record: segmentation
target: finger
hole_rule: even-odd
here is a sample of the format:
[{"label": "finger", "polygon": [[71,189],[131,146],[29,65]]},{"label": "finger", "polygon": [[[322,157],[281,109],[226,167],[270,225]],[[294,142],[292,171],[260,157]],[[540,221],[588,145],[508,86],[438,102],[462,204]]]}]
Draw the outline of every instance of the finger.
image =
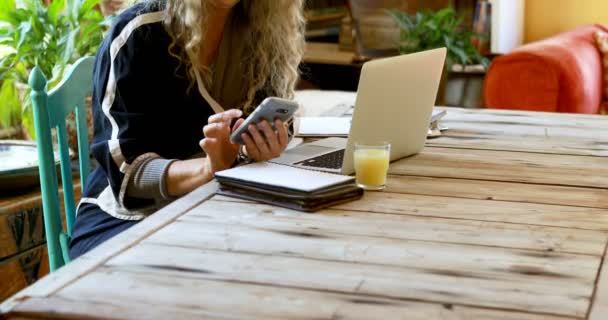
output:
[{"label": "finger", "polygon": [[266,159],[270,156],[270,151],[268,146],[265,140],[260,133],[258,129],[255,125],[251,125],[248,130],[260,153],[261,158]]},{"label": "finger", "polygon": [[205,125],[203,128],[203,133],[205,137],[209,137],[214,135],[214,134],[218,129],[217,127],[218,125],[214,123],[212,123]]},{"label": "finger", "polygon": [[243,133],[241,136],[244,142],[245,142],[245,146],[247,153],[249,157],[255,160],[261,160],[260,157],[260,153],[255,143],[252,139],[247,133]]},{"label": "finger", "polygon": [[288,125],[282,121],[278,119],[275,122],[275,126],[277,129],[277,134],[279,143],[281,148],[281,152],[285,149],[289,141],[288,136]]},{"label": "finger", "polygon": [[205,138],[201,140],[200,140],[199,144],[200,146],[203,150],[208,155],[211,153],[213,153],[213,149],[217,142],[217,140],[213,138]]},{"label": "finger", "polygon": [[223,123],[211,123],[203,127],[203,132],[205,137],[217,137],[221,136],[226,133],[227,129],[228,129],[227,126]]},{"label": "finger", "polygon": [[263,122],[259,125],[262,127],[262,131],[265,137],[266,142],[269,147],[270,154],[273,158],[279,156],[282,150],[279,143],[277,135],[277,133],[275,132],[267,121],[261,121]]},{"label": "finger", "polygon": [[213,115],[208,118],[208,123],[229,122],[234,118],[238,118],[242,116],[242,111],[237,109],[233,109],[218,113]]},{"label": "finger", "polygon": [[245,119],[238,119],[235,123],[233,127],[232,128],[232,132],[236,131],[240,126],[244,123]]}]

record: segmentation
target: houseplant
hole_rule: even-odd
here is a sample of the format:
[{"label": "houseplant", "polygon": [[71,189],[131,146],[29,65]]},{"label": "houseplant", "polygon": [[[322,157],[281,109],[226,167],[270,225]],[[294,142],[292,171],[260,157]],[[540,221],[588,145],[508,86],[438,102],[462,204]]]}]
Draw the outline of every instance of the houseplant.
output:
[{"label": "houseplant", "polygon": [[[440,83],[436,104],[455,104],[460,105],[465,94],[458,82],[460,80],[448,78],[448,74],[452,71],[459,71],[470,65],[482,65],[486,69],[489,64],[489,59],[481,54],[473,44],[474,39],[483,39],[485,36],[463,29],[463,19],[459,17],[453,8],[446,8],[435,12],[431,11],[422,11],[412,15],[403,12],[391,10],[387,11],[399,28],[400,32],[399,50],[401,54],[405,54],[445,47],[447,51],[445,70]],[[453,67],[460,64],[459,69]]]},{"label": "houseplant", "polygon": [[422,11],[412,16],[404,12],[389,10],[388,13],[393,19],[399,27],[401,31],[399,49],[402,54],[405,54],[444,47],[447,49],[447,57],[446,61],[448,70],[452,70],[452,66],[456,64],[465,65],[481,64],[487,67],[490,61],[478,51],[473,44],[472,40],[476,38],[482,38],[483,36],[467,30],[462,30],[462,25],[463,19],[459,18],[455,10],[451,8],[446,8],[436,12],[428,11]]},{"label": "houseplant", "polygon": [[30,70],[35,66],[39,67],[49,81],[49,89],[53,88],[62,78],[65,71],[71,64],[81,57],[94,54],[102,40],[104,31],[108,24],[100,12],[93,8],[103,0],[54,0],[47,6],[40,0],[0,0],[0,45],[4,46],[5,55],[0,57],[0,81],[2,85],[0,92],[0,106],[3,110],[0,114],[3,119],[11,119],[5,125],[15,121],[14,111],[15,92],[19,92],[18,96],[21,106],[21,121],[31,138],[34,134],[27,81]]}]

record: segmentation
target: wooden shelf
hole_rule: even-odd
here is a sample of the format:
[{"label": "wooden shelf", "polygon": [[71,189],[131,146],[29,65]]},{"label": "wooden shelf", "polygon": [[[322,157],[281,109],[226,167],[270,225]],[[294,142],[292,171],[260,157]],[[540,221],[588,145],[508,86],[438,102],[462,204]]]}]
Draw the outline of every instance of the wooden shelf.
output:
[{"label": "wooden shelf", "polygon": [[339,50],[338,44],[334,43],[307,42],[303,62],[307,64],[321,64],[342,65],[347,66],[359,64],[354,61],[355,56],[354,52]]}]

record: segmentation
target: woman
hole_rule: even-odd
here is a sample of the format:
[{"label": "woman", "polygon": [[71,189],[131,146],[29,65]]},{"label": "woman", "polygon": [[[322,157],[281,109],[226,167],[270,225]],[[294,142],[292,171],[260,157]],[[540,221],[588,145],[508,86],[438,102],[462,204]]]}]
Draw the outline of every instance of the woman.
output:
[{"label": "woman", "polygon": [[93,107],[95,132],[91,150],[100,166],[90,174],[72,232],[70,256],[75,258],[143,219],[176,197],[187,193],[211,180],[215,172],[229,168],[245,157],[255,161],[267,160],[278,156],[286,148],[288,137],[286,125],[279,121],[275,123],[277,130],[273,131],[268,123],[261,123],[262,131],[252,125],[243,137],[246,144],[242,149],[229,142],[229,134],[243,122],[242,117],[231,127],[234,120],[251,112],[266,96],[292,97],[303,49],[303,33],[302,0],[275,0],[271,1],[249,0],[147,0],[122,11],[99,49],[94,74]]}]

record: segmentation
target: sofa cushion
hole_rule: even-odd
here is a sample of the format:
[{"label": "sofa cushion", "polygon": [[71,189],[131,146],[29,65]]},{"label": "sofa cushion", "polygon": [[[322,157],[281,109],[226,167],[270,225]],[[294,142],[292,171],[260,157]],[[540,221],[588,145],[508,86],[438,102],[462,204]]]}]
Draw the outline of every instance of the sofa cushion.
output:
[{"label": "sofa cushion", "polygon": [[486,106],[492,108],[528,110],[539,110],[553,112],[563,112],[597,114],[603,99],[602,57],[598,49],[594,35],[596,31],[608,32],[608,28],[602,25],[591,25],[572,30],[541,41],[530,43],[519,48],[510,53],[493,60],[484,83],[484,94]]}]

